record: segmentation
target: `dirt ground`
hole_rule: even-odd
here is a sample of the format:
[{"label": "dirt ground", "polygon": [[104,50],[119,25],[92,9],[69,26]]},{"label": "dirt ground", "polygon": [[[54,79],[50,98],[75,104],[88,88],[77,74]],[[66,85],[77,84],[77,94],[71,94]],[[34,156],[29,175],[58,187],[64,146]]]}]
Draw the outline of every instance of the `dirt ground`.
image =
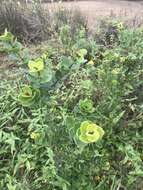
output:
[{"label": "dirt ground", "polygon": [[[90,24],[91,24],[96,21],[98,17],[99,18],[110,16],[115,17],[120,17],[130,19],[135,19],[133,18],[139,19],[143,18],[143,1],[134,1],[108,0],[95,0],[91,1],[89,0],[85,0],[87,1],[69,2],[65,3],[61,3],[61,5],[70,8],[77,8],[81,10],[87,17]],[[54,4],[50,5],[52,8],[56,8],[60,3],[52,3]]]}]

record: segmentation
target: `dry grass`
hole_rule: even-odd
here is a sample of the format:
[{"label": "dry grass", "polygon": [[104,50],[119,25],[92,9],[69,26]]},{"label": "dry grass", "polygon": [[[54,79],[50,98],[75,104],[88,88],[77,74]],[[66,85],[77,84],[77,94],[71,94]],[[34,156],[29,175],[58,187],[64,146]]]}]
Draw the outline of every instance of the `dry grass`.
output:
[{"label": "dry grass", "polygon": [[31,4],[19,3],[15,2],[17,1],[13,1],[7,0],[9,1],[4,1],[1,3],[0,10],[0,33],[3,33],[6,28],[21,40],[24,40],[26,43],[31,42],[47,40],[51,38],[55,33],[60,31],[60,27],[61,27],[66,24],[67,24],[72,27],[71,28],[73,34],[77,29],[79,29],[82,27],[86,27],[86,20],[85,18],[79,10],[70,10],[66,8],[51,9],[47,4],[36,3]]},{"label": "dry grass", "polygon": [[[88,1],[69,2],[65,2],[61,4],[60,5],[61,6],[65,7],[68,9],[75,8],[81,10],[81,11],[88,19],[88,23],[91,28],[96,25],[97,22],[102,18],[110,17],[115,18],[113,17],[124,19],[122,20],[127,20],[130,22],[131,20],[137,24],[139,21],[140,19],[142,23],[143,7],[143,2],[141,1],[129,1],[111,0],[92,0],[94,1],[86,0]],[[60,6],[58,5],[60,4],[59,3],[54,3],[50,4],[46,4],[44,5],[53,10]]]}]

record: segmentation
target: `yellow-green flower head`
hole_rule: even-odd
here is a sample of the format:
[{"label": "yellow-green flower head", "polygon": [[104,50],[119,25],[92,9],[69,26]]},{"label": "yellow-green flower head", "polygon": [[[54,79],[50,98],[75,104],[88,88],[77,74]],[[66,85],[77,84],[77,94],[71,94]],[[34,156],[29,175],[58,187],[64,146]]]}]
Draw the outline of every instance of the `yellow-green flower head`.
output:
[{"label": "yellow-green flower head", "polygon": [[81,64],[82,63],[84,62],[85,58],[85,57],[87,54],[88,53],[86,49],[80,49],[76,52],[77,58],[77,62]]},{"label": "yellow-green flower head", "polygon": [[94,61],[92,60],[91,60],[86,64],[90,65],[94,65]]},{"label": "yellow-green flower head", "polygon": [[33,73],[42,71],[43,69],[44,71],[44,63],[42,58],[39,58],[34,61],[29,61],[28,65],[30,72],[34,72]]},{"label": "yellow-green flower head", "polygon": [[118,24],[117,22],[117,26],[118,30],[123,30],[124,28],[124,26],[122,22],[119,22]]},{"label": "yellow-green flower head", "polygon": [[118,81],[114,79],[112,81],[112,85],[116,86],[118,83]]},{"label": "yellow-green flower head", "polygon": [[79,107],[81,112],[84,113],[93,113],[94,111],[93,103],[92,100],[88,99],[84,99],[86,100],[80,100],[79,103]]},{"label": "yellow-green flower head", "polygon": [[114,75],[118,75],[120,72],[120,68],[114,68],[112,71],[113,76]]},{"label": "yellow-green flower head", "polygon": [[18,97],[19,102],[24,106],[30,106],[34,104],[40,96],[40,91],[37,89],[32,88],[31,86],[25,85],[21,90],[21,91]]},{"label": "yellow-green flower head", "polygon": [[120,62],[122,63],[126,61],[126,57],[120,57]]},{"label": "yellow-green flower head", "polygon": [[30,136],[32,138],[30,139],[37,140],[40,136],[40,134],[38,133],[32,132]]},{"label": "yellow-green flower head", "polygon": [[88,53],[86,49],[80,49],[76,52],[79,57],[85,57],[87,54]]},{"label": "yellow-green flower head", "polygon": [[82,122],[80,127],[77,132],[77,136],[79,137],[79,140],[85,143],[89,143],[98,142],[96,141],[101,140],[105,132],[104,131],[101,127],[95,124],[90,121],[85,121],[83,122]]},{"label": "yellow-green flower head", "polygon": [[8,32],[7,29],[6,29],[3,35],[0,36],[0,41],[2,41],[9,42],[13,40],[14,36],[13,37],[12,33]]}]

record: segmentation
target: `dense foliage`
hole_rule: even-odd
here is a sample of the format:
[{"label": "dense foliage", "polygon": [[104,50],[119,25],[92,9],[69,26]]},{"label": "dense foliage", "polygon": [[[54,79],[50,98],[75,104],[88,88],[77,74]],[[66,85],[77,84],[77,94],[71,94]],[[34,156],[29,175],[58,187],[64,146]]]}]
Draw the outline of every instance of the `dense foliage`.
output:
[{"label": "dense foliage", "polygon": [[[107,190],[141,190],[143,185],[143,78],[143,32],[142,28],[132,29],[127,29],[122,23],[114,22],[109,24],[107,30],[101,32],[100,39],[87,38],[86,33],[84,28],[77,32],[74,38],[68,25],[63,26],[60,30],[60,35],[55,41],[51,41],[39,50],[39,52],[33,55],[24,48],[11,33],[5,31],[5,34],[0,37],[0,51],[3,56],[7,55],[12,62],[15,61],[18,67],[17,71],[18,77],[11,81],[6,79],[0,82],[0,143],[1,147],[0,154],[0,189],[5,190]],[[22,73],[19,77],[19,72]]]}]

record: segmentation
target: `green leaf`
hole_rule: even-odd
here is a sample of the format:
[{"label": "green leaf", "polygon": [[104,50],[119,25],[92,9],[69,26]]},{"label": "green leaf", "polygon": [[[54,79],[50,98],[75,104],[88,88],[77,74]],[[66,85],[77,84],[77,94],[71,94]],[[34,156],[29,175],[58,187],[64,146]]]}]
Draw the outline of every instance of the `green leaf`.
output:
[{"label": "green leaf", "polygon": [[125,112],[126,111],[122,111],[118,116],[113,119],[113,124],[117,124],[119,121],[123,116]]}]

